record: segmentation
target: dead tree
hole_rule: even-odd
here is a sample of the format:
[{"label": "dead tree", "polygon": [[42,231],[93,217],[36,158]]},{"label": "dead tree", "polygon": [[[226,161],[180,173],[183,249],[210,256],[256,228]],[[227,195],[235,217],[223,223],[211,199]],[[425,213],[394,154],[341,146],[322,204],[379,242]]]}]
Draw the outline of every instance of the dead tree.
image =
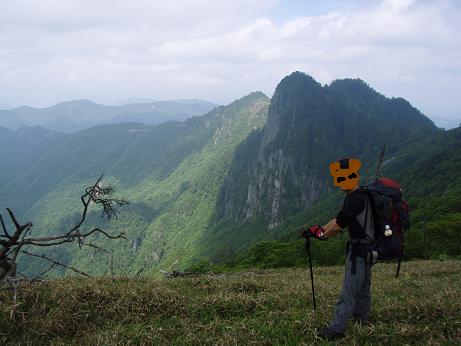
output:
[{"label": "dead tree", "polygon": [[96,234],[101,234],[110,239],[115,239],[126,238],[124,233],[113,235],[97,227],[85,232],[81,232],[81,228],[85,221],[91,204],[102,206],[102,216],[110,220],[113,217],[117,218],[120,207],[129,203],[121,198],[114,197],[115,188],[111,186],[107,186],[103,187],[101,183],[103,177],[102,174],[95,184],[86,188],[84,193],[81,197],[81,202],[83,206],[83,210],[77,223],[69,230],[63,233],[56,235],[36,237],[31,236],[32,223],[20,224],[11,209],[7,208],[6,209],[10,219],[15,228],[14,232],[9,232],[1,214],[0,215],[0,221],[3,234],[0,233],[0,282],[11,281],[16,277],[17,260],[19,255],[23,255],[40,258],[48,261],[51,263],[47,270],[36,276],[39,277],[49,271],[56,266],[62,266],[82,275],[89,276],[89,275],[75,268],[62,263],[43,254],[39,254],[29,251],[30,248],[35,249],[55,246],[68,243],[77,242],[80,247],[84,245],[90,246],[109,253],[108,251],[92,244],[84,244],[85,239]]}]

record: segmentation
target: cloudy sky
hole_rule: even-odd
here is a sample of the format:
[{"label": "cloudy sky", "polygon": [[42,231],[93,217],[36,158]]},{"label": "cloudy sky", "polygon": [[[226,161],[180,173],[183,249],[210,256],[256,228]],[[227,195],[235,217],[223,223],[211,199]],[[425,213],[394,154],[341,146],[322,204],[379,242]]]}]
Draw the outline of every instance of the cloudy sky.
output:
[{"label": "cloudy sky", "polygon": [[361,78],[386,96],[402,96],[427,115],[461,119],[460,89],[461,85],[461,2],[456,0],[384,0],[380,1],[300,0],[58,0],[0,0],[0,103],[15,106],[26,104],[41,107],[72,99],[89,99],[106,105],[132,98],[168,99],[183,98],[201,98],[222,104],[226,104],[252,91],[261,90],[270,97],[280,79],[295,70],[306,72],[322,83],[328,83],[337,78]]}]

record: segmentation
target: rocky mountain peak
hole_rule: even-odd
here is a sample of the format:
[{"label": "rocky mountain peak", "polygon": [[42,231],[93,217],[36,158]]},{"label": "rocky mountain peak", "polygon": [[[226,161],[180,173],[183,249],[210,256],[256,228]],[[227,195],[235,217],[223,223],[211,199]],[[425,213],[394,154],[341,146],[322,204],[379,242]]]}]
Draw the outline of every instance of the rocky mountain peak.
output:
[{"label": "rocky mountain peak", "polygon": [[360,158],[365,168],[374,165],[376,157],[385,141],[389,155],[395,154],[404,147],[405,143],[411,136],[435,130],[429,119],[407,103],[387,98],[375,91],[360,79],[337,80],[329,86],[322,86],[310,76],[300,72],[294,72],[282,80],[277,87],[269,107],[268,120],[263,130],[250,138],[247,146],[243,143],[236,157],[244,157],[248,159],[247,177],[244,182],[240,171],[238,177],[230,175],[228,179],[229,186],[242,185],[246,184],[246,194],[242,193],[239,201],[229,191],[222,196],[229,196],[230,200],[223,201],[228,216],[240,222],[259,216],[268,221],[267,228],[272,229],[282,223],[285,217],[310,207],[332,186],[328,168],[329,163],[339,158],[352,156]]}]

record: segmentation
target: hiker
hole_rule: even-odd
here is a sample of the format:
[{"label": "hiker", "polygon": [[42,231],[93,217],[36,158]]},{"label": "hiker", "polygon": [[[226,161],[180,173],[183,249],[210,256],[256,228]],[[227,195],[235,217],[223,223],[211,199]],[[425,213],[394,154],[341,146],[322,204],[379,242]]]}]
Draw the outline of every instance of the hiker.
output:
[{"label": "hiker", "polygon": [[345,227],[349,229],[350,239],[347,250],[345,273],[342,289],[336,303],[333,317],[327,327],[318,333],[319,337],[331,341],[336,340],[344,335],[348,321],[352,317],[359,322],[367,324],[371,305],[371,265],[367,259],[367,252],[363,251],[367,242],[365,230],[366,222],[372,223],[372,211],[368,212],[368,199],[366,191],[359,186],[359,171],[361,164],[358,159],[342,159],[330,165],[330,172],[334,179],[334,184],[347,194],[344,201],[342,209],[335,218],[322,227],[315,225],[309,228],[304,227],[299,230],[302,236],[325,240],[337,236]]}]

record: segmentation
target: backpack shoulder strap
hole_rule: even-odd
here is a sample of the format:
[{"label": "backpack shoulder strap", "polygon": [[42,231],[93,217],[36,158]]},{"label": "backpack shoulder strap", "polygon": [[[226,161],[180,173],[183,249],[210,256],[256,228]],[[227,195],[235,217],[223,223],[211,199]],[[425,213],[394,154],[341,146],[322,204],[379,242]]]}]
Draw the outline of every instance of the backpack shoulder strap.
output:
[{"label": "backpack shoulder strap", "polygon": [[369,192],[367,188],[362,189],[362,191],[366,196],[365,201],[365,205],[364,209],[360,214],[355,217],[357,221],[363,229],[365,237],[372,243],[375,239],[375,233],[374,224],[373,207],[370,198]]}]

